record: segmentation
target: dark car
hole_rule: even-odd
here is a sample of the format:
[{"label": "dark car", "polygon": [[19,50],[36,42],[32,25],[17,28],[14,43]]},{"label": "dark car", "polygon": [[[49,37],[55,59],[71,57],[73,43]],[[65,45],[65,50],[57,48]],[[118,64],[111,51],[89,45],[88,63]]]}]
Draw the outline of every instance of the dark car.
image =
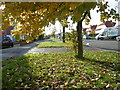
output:
[{"label": "dark car", "polygon": [[1,41],[3,42],[1,43],[2,45],[1,44],[2,48],[13,47],[14,46],[13,41],[9,38],[11,37],[2,37]]}]

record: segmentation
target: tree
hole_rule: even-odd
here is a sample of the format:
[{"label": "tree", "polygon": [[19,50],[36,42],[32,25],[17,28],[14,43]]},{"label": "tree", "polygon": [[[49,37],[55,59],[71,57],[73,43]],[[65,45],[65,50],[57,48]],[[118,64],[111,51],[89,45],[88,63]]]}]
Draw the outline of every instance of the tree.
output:
[{"label": "tree", "polygon": [[52,30],[51,36],[55,38],[56,28],[54,26],[53,32]]},{"label": "tree", "polygon": [[103,21],[106,19],[111,18],[116,19],[120,16],[119,15],[118,13],[117,15],[114,9],[110,9],[107,13],[105,9],[107,9],[108,6],[107,3],[99,2],[94,1],[96,2],[9,2],[5,3],[6,7],[3,11],[3,15],[2,13],[3,19],[3,23],[5,23],[3,26],[3,28],[5,24],[5,27],[11,23],[9,22],[14,22],[19,23],[22,25],[22,29],[18,31],[21,33],[19,34],[24,34],[26,37],[26,41],[30,42],[32,40],[38,36],[40,36],[37,34],[41,34],[44,30],[43,31],[42,27],[45,26],[49,25],[49,22],[53,23],[54,25],[56,18],[60,21],[63,20],[69,16],[72,16],[73,20],[73,22],[77,22],[77,27],[78,45],[78,56],[79,58],[83,58],[83,54],[82,37],[81,38],[82,30],[82,23],[85,18],[86,20],[86,24],[88,24],[90,20],[88,19],[92,18],[90,16],[90,10],[95,8],[96,6],[97,5],[99,9],[98,12],[100,11],[101,13],[101,20]]},{"label": "tree", "polygon": [[67,41],[71,41],[71,43],[70,43],[72,47],[71,49],[73,49],[76,55],[78,50],[77,46],[78,48],[77,37],[77,31],[73,29],[72,28],[71,32],[67,32],[66,35],[66,39]]},{"label": "tree", "polygon": [[63,39],[62,37],[64,44],[65,42],[65,29],[68,25],[67,24],[67,18],[63,20],[62,19],[61,23],[63,27]]},{"label": "tree", "polygon": [[90,26],[91,30],[91,34],[94,38],[95,36],[95,31],[97,27],[97,25],[92,25]]},{"label": "tree", "polygon": [[79,21],[78,21],[77,25],[77,29],[78,41],[78,58],[83,58],[83,49],[82,38],[81,34],[82,36],[82,23],[88,13],[87,11],[86,11],[83,16],[83,18]]}]

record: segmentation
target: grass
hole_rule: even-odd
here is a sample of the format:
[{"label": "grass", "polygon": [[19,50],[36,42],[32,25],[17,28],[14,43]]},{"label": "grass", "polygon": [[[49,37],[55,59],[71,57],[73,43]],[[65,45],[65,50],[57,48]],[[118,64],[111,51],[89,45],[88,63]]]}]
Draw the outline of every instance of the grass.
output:
[{"label": "grass", "polygon": [[67,43],[69,42],[63,43],[62,41],[50,40],[52,41],[48,41],[40,43],[37,47],[38,48],[45,48],[58,47],[67,47],[71,46]]},{"label": "grass", "polygon": [[[84,51],[84,56],[86,58],[82,60],[80,59],[75,58],[75,54],[71,52],[67,53],[63,53],[43,54],[28,54],[21,57],[16,58],[12,58],[4,61],[2,63],[3,68],[2,69],[2,77],[3,88],[29,88],[33,89],[44,88],[88,88],[118,88],[120,79],[118,76],[119,70],[120,67],[119,67],[118,63],[120,63],[118,59],[118,54],[117,52],[103,51]],[[118,66],[116,69],[116,65]]]},{"label": "grass", "polygon": [[61,40],[58,38],[51,38],[50,40],[56,41],[57,40]]},{"label": "grass", "polygon": [[[67,41],[64,43],[61,41],[59,41],[61,40],[57,38],[54,38],[50,39],[50,40],[45,42],[41,42],[41,43],[37,45],[37,48],[50,48],[54,47],[52,48],[63,47],[71,47],[72,50],[73,44],[73,43],[69,41]],[[86,46],[84,43],[83,46]]]}]

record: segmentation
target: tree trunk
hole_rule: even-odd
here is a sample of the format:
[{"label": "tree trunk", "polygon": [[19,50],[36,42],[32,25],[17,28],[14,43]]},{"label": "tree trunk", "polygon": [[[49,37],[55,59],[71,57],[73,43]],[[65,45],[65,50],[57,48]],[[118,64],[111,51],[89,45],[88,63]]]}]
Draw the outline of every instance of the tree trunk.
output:
[{"label": "tree trunk", "polygon": [[63,41],[65,44],[65,26],[63,26]]},{"label": "tree trunk", "polygon": [[83,17],[77,24],[77,29],[78,41],[78,58],[83,58],[83,49],[82,36],[82,23],[88,13],[88,11],[86,11],[83,16]]},{"label": "tree trunk", "polygon": [[82,21],[79,21],[77,24],[77,33],[78,37],[77,35],[78,39],[78,58],[83,58],[83,50],[82,37]]}]

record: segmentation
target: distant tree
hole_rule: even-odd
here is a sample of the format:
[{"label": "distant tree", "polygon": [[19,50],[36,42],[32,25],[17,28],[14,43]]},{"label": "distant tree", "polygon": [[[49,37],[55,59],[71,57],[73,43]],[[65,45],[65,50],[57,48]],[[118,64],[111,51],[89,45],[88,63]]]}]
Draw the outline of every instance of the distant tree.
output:
[{"label": "distant tree", "polygon": [[95,36],[95,31],[97,27],[97,25],[92,25],[90,26],[91,30],[91,34],[94,38]]},{"label": "distant tree", "polygon": [[54,28],[51,34],[51,36],[55,38],[55,33],[57,32],[56,29],[57,28]]},{"label": "distant tree", "polygon": [[46,35],[42,34],[41,34],[38,39],[41,40],[42,40],[46,37],[43,37]]},{"label": "distant tree", "polygon": [[87,35],[87,31],[86,33],[87,28],[83,28],[82,31],[83,29],[83,35]]},{"label": "distant tree", "polygon": [[67,22],[67,18],[63,20],[62,19],[61,23],[63,27],[63,37],[62,37],[64,44],[65,42],[65,28],[68,27]]},{"label": "distant tree", "polygon": [[78,47],[77,35],[77,31],[73,29],[72,28],[71,32],[66,33],[66,41],[71,41],[72,43],[71,42],[72,48],[77,55]]}]

